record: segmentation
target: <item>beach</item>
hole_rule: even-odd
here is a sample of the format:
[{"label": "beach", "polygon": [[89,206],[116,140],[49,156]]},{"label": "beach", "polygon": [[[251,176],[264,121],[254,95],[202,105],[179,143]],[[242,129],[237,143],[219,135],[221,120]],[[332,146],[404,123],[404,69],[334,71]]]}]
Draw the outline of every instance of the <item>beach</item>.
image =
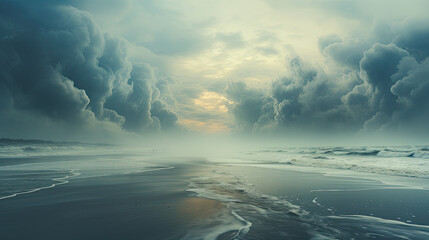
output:
[{"label": "beach", "polygon": [[178,206],[188,198],[184,190],[187,184],[183,177],[184,171],[179,165],[173,169],[135,173],[113,175],[75,179],[66,184],[49,189],[44,189],[36,192],[2,200],[0,204],[1,212],[0,218],[2,235],[9,239],[146,239],[178,239],[183,235],[188,223],[187,218],[178,213]]},{"label": "beach", "polygon": [[[427,239],[429,234],[429,191],[424,187],[427,180],[423,178],[419,179],[420,185],[394,184],[382,181],[383,176],[370,173],[361,174],[343,170],[330,171],[325,168],[312,168],[269,163],[215,161],[202,157],[181,157],[157,153],[105,155],[31,157],[16,160],[4,158],[0,171],[2,179],[2,191],[9,191],[9,195],[0,200],[0,231],[5,239]],[[386,180],[396,179],[400,182],[404,177],[390,177]]]},{"label": "beach", "polygon": [[255,0],[250,1],[60,0],[50,1],[0,0],[0,240],[369,240],[429,240],[429,0],[381,1],[311,0],[307,1]]}]

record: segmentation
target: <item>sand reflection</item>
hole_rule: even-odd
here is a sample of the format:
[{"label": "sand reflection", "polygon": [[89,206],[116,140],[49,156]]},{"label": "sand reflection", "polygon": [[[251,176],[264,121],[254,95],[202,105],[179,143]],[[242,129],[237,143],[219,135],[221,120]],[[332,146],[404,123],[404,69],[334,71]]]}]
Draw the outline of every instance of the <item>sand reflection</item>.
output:
[{"label": "sand reflection", "polygon": [[201,218],[206,218],[214,215],[220,212],[225,210],[225,206],[219,202],[218,201],[201,198],[188,198],[181,202],[178,207],[178,211],[180,215],[186,218],[192,218],[190,219]]}]

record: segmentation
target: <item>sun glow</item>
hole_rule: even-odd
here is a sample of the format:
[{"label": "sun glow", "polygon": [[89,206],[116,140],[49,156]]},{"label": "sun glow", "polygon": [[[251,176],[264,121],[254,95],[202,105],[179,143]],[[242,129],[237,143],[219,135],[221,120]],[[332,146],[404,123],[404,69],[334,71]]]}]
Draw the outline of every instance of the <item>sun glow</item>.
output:
[{"label": "sun glow", "polygon": [[206,110],[213,111],[217,111],[225,113],[229,112],[228,111],[226,104],[232,104],[233,102],[227,99],[225,96],[215,92],[204,91],[203,93],[199,95],[199,98],[198,98],[193,101],[196,106],[201,107]]}]

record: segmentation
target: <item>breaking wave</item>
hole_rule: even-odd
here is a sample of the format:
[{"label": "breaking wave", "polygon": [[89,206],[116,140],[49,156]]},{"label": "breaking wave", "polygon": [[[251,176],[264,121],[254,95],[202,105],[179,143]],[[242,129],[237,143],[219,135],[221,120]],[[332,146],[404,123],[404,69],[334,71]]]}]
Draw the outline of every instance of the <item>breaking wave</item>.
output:
[{"label": "breaking wave", "polygon": [[353,147],[349,148],[339,147],[319,147],[299,148],[265,149],[248,152],[236,157],[237,161],[250,163],[277,164],[285,164],[294,166],[337,169],[385,175],[426,178],[429,178],[429,147],[423,146],[382,146],[378,147]]}]

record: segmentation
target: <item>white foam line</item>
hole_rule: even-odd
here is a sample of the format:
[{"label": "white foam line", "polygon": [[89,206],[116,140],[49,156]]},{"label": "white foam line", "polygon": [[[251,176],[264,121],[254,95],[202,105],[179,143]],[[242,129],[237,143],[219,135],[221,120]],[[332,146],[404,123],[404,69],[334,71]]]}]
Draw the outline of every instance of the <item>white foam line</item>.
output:
[{"label": "white foam line", "polygon": [[345,192],[362,191],[379,190],[390,190],[403,189],[407,190],[411,189],[415,189],[416,188],[404,187],[384,187],[380,188],[371,188],[353,189],[324,189],[310,190],[310,192]]},{"label": "white foam line", "polygon": [[234,211],[231,211],[231,213],[234,217],[240,221],[245,223],[246,225],[239,228],[237,233],[235,234],[234,239],[240,235],[242,232],[242,234],[246,234],[250,229],[250,228],[252,225],[252,223],[248,221],[239,215]]},{"label": "white foam line", "polygon": [[45,189],[53,188],[56,186],[66,184],[70,182],[67,180],[66,179],[73,177],[79,176],[81,174],[79,173],[75,173],[75,170],[71,170],[68,172],[72,174],[73,175],[68,175],[64,177],[58,178],[54,178],[51,180],[56,181],[59,183],[55,183],[49,186],[42,187],[33,189],[27,191],[15,193],[11,195],[0,197],[0,200],[6,199],[14,197],[21,195],[27,194],[39,191]]},{"label": "white foam line", "polygon": [[[81,174],[79,173],[75,173],[75,170],[71,170],[68,172],[72,174],[73,175],[68,175],[64,177],[51,179],[54,181],[56,181],[59,183],[55,183],[49,186],[46,186],[29,190],[28,191],[20,192],[5,196],[1,197],[0,196],[0,200],[11,198],[21,195],[32,193],[45,189],[48,189],[53,188],[56,186],[66,184],[70,182],[65,179],[78,176]],[[173,167],[162,167],[164,168],[152,169],[147,169],[139,171],[140,172],[147,172],[154,171],[165,170],[175,168]]]},{"label": "white foam line", "polygon": [[429,229],[429,225],[426,225],[412,224],[400,221],[387,219],[375,217],[374,216],[358,215],[342,215],[338,216],[328,216],[328,218],[337,219],[345,219],[360,220],[358,219],[370,220],[383,223],[390,224],[395,224],[405,226],[421,228]]},{"label": "white foam line", "polygon": [[[370,180],[386,185],[395,185],[390,189],[411,189],[418,190],[429,191],[426,183],[429,179],[422,177],[415,177],[395,175],[383,175],[379,173],[363,172],[356,171],[345,169],[307,166],[289,165],[275,163],[273,164],[239,164],[222,164],[228,166],[243,166],[260,168],[281,170],[286,171],[321,174],[325,176],[331,176],[333,177],[348,178]],[[413,180],[425,181],[424,183],[418,182],[407,182]],[[383,188],[381,189],[391,188],[389,187]]]},{"label": "white foam line", "polygon": [[317,201],[317,197],[315,197],[312,201],[312,202],[320,207],[322,207],[322,205],[318,202]]}]

